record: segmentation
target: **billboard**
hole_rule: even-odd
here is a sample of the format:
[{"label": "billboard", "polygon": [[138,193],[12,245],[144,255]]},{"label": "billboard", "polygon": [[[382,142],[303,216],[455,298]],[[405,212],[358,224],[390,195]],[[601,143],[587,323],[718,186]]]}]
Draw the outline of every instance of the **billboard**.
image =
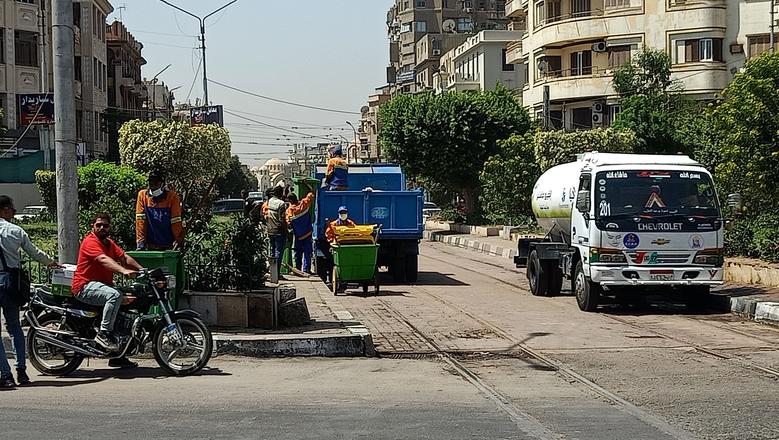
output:
[{"label": "billboard", "polygon": [[223,111],[223,106],[217,105],[213,106],[198,107],[190,109],[190,117],[191,125],[203,125],[216,124],[223,128],[224,124]]},{"label": "billboard", "polygon": [[18,94],[19,122],[19,126],[36,125],[50,125],[54,124],[54,99],[52,94]]}]

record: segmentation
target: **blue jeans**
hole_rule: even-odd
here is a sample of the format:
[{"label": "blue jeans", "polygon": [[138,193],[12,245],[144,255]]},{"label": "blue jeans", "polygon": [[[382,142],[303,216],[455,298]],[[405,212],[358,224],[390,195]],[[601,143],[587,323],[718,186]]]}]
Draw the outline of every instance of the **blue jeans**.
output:
[{"label": "blue jeans", "polygon": [[[5,323],[6,328],[12,340],[14,349],[16,353],[15,358],[15,367],[18,369],[26,369],[26,361],[25,338],[20,322],[19,313],[19,309],[10,296],[0,286],[0,305]],[[0,372],[3,377],[8,377],[11,373],[11,368],[8,362],[4,345],[0,336]],[[4,284],[3,278],[6,274],[0,274],[0,285]]]},{"label": "blue jeans", "polygon": [[302,271],[307,273],[310,272],[313,249],[312,238],[311,237],[301,240],[295,239],[294,249],[295,253],[295,267],[300,270],[302,265]]},{"label": "blue jeans", "polygon": [[271,235],[269,236],[271,247],[271,257],[276,258],[277,264],[277,275],[281,278],[281,269],[283,256],[286,245],[286,235]]},{"label": "blue jeans", "polygon": [[122,303],[122,294],[116,289],[100,282],[92,281],[85,285],[77,295],[78,301],[91,305],[104,307],[100,330],[107,332],[112,331]]}]

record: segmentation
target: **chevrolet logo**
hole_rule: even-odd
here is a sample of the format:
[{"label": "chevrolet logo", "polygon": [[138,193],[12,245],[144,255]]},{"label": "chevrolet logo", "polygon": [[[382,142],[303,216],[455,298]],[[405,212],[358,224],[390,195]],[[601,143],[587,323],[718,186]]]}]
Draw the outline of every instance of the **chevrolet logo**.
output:
[{"label": "chevrolet logo", "polygon": [[670,240],[662,238],[659,238],[652,241],[652,244],[662,246],[670,243]]}]

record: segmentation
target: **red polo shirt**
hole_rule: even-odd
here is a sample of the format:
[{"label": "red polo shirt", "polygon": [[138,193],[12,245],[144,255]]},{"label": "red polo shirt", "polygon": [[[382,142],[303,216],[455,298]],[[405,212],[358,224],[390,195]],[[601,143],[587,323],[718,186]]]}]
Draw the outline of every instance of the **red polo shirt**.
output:
[{"label": "red polo shirt", "polygon": [[76,296],[87,283],[94,281],[100,282],[110,286],[113,285],[113,272],[105,267],[97,261],[97,257],[104,254],[109,257],[117,261],[124,257],[125,253],[114,241],[108,238],[104,244],[92,231],[84,239],[80,246],[76,272],[74,275],[72,285],[72,291]]}]

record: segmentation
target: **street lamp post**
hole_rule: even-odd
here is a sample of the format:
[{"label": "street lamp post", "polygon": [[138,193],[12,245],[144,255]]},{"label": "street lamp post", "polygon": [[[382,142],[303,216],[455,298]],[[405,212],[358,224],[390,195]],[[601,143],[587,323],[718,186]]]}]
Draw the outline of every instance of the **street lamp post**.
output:
[{"label": "street lamp post", "polygon": [[203,17],[202,18],[169,2],[165,0],[159,0],[163,3],[198,20],[200,24],[200,30],[201,38],[200,36],[203,66],[203,89],[205,106],[209,106],[208,91],[207,69],[206,56],[205,31],[205,21],[210,17],[238,1],[239,0],[233,0]]},{"label": "street lamp post", "polygon": [[[159,76],[169,68],[172,66],[169,64],[155,75],[150,82],[152,86],[153,91],[152,96],[152,100],[151,104],[153,111],[153,115],[151,120],[156,120],[157,116],[156,107],[156,86]],[[147,103],[148,101],[148,93],[147,95]]]}]

